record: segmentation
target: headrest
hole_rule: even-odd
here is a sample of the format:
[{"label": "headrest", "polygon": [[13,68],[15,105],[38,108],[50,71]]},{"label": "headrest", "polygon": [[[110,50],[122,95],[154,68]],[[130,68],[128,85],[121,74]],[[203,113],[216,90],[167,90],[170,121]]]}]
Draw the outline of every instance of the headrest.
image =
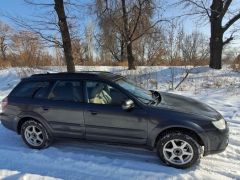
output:
[{"label": "headrest", "polygon": [[91,98],[95,97],[96,95],[97,94],[101,92],[104,88],[104,84],[103,83],[100,83],[96,84],[96,85],[93,89],[91,93]]}]

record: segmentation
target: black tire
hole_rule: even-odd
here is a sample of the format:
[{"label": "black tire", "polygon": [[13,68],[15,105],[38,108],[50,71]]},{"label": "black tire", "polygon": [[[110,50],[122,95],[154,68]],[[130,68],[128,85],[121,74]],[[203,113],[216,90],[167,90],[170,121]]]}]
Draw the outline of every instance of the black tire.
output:
[{"label": "black tire", "polygon": [[[161,137],[160,138],[157,144],[157,153],[159,157],[166,165],[181,169],[189,168],[195,164],[200,162],[201,153],[202,151],[201,147],[197,142],[196,140],[186,133],[182,132],[168,132],[170,133],[166,133]],[[179,154],[182,158],[184,157],[188,158],[188,162],[187,160],[186,163],[182,164],[175,164],[179,162],[171,162],[168,158],[167,160],[168,153],[166,150],[164,154],[164,147],[167,147],[167,145],[172,145],[169,143],[173,142],[170,140],[174,140],[174,142],[179,143],[187,142],[186,152],[187,151],[189,150],[192,155],[182,155],[183,153],[177,154],[176,151],[178,147],[181,147],[181,145],[177,146],[177,148],[172,147],[171,150],[174,149],[174,151],[173,152],[169,152],[170,156],[174,155],[174,157],[172,161],[181,161],[178,163],[181,163],[182,162],[178,156]]]},{"label": "black tire", "polygon": [[[51,135],[47,132],[46,128],[40,123],[34,120],[29,120],[25,122],[24,122],[21,127],[21,135],[23,140],[30,148],[37,149],[41,149],[46,148],[52,143],[52,139]],[[37,127],[35,128],[39,130],[39,133],[41,130],[41,136],[40,134],[42,142],[36,145],[34,145],[28,142],[25,131],[26,131],[27,128],[34,127],[32,126]]]}]

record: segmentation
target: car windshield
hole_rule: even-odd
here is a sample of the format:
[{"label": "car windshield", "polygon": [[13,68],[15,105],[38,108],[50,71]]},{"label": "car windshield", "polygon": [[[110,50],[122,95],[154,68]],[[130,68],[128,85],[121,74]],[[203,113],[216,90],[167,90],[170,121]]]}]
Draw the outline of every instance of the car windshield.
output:
[{"label": "car windshield", "polygon": [[141,87],[140,87],[133,82],[130,82],[132,81],[125,79],[127,78],[122,78],[115,81],[115,82],[123,88],[131,93],[136,97],[142,102],[147,104],[152,103],[156,102],[155,101],[155,100],[152,95],[152,92]]}]

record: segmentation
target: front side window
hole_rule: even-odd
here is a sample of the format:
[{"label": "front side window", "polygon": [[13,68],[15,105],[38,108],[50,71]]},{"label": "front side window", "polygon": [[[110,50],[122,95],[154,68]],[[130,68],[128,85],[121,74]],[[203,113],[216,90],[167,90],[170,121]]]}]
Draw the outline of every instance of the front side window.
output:
[{"label": "front side window", "polygon": [[12,94],[11,95],[15,97],[35,98],[40,98],[38,99],[45,98],[46,98],[48,90],[50,84],[49,82],[41,81],[34,82],[32,81],[25,81],[27,82],[22,82],[18,88],[14,90]]},{"label": "front side window", "polygon": [[57,81],[49,95],[48,98],[52,100],[61,101],[66,101],[81,102],[83,101],[82,94],[82,83],[78,81]]},{"label": "front side window", "polygon": [[87,102],[89,103],[96,104],[106,104],[117,105],[121,105],[124,101],[128,99],[126,95],[125,95],[115,88],[105,83],[101,82],[91,81],[87,81],[89,82],[86,82],[85,90],[87,98]]}]

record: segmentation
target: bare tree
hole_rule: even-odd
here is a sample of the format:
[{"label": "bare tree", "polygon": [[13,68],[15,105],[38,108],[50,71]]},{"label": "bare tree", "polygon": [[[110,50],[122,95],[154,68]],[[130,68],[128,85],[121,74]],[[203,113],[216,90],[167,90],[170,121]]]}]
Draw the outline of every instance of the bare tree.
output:
[{"label": "bare tree", "polygon": [[85,58],[86,54],[84,45],[81,41],[80,39],[76,39],[76,38],[72,40],[72,50],[73,54],[74,62],[76,65],[84,65],[84,64],[87,59]]},{"label": "bare tree", "polygon": [[12,54],[10,54],[13,58],[13,65],[26,66],[34,67],[41,63],[40,62],[41,59],[44,55],[43,48],[44,50],[43,42],[39,39],[41,38],[37,36],[31,32],[25,31],[21,31],[12,35],[11,40],[11,44],[9,44],[10,52]]},{"label": "bare tree", "polygon": [[[187,34],[184,30],[182,23],[181,23],[176,20],[172,20],[166,28],[165,33],[165,41],[164,46],[165,54],[165,58],[170,66],[171,77],[170,84],[170,89],[176,89],[187,79],[193,68],[195,66],[204,62],[208,60],[209,54],[208,40],[203,34],[197,31],[192,32],[191,34]],[[179,82],[175,86],[176,76],[180,73],[182,77]],[[175,70],[180,68],[184,71],[177,71]],[[181,67],[178,66],[181,65]]]},{"label": "bare tree", "polygon": [[170,24],[167,27],[165,34],[165,47],[164,47],[166,55],[166,60],[167,60],[169,65],[170,65],[171,78],[170,83],[170,89],[173,90],[174,88],[175,81],[176,77],[176,68],[174,67],[176,64],[176,60],[177,62],[180,58],[181,60],[180,47],[180,43],[182,39],[183,32],[183,28],[181,26],[176,20],[172,20]]},{"label": "bare tree", "polygon": [[152,29],[146,34],[137,40],[133,43],[133,52],[135,56],[136,60],[137,63],[141,65],[149,65],[151,66],[160,64],[164,59],[165,50],[164,47],[164,29],[161,27],[157,26]]},{"label": "bare tree", "polygon": [[137,40],[150,32],[159,22],[164,20],[156,20],[153,22],[150,21],[153,16],[155,8],[156,7],[152,0],[135,0],[131,1],[123,0],[118,1],[118,0],[113,1],[103,0],[98,0],[96,4],[101,4],[101,9],[99,13],[100,15],[108,18],[109,24],[114,31],[114,36],[116,34],[115,38],[119,39],[121,44],[121,57],[124,53],[124,48],[126,48],[126,53],[128,61],[128,69],[135,69],[136,64],[135,59],[133,52],[133,43]]},{"label": "bare tree", "polygon": [[[120,16],[120,9],[115,7],[117,5],[111,2],[118,2],[116,1],[110,1],[106,2],[105,0],[96,0],[96,12],[98,20],[98,24],[100,28],[100,31],[96,37],[96,40],[98,44],[99,48],[101,48],[101,52],[107,53],[110,58],[111,60],[111,58],[117,61],[123,61],[125,58],[125,54],[126,54],[125,50],[125,46],[123,36],[119,31],[115,24],[116,23],[120,26],[121,26],[121,22],[119,18]],[[108,14],[106,7],[106,3],[108,9],[111,9],[111,16],[109,16],[110,11]]]},{"label": "bare tree", "polygon": [[223,47],[231,41],[233,40],[233,32],[226,40],[222,40],[224,39],[224,35],[229,28],[233,26],[235,22],[239,20],[240,18],[240,9],[237,3],[235,9],[230,9],[232,4],[234,4],[235,3],[231,0],[211,0],[213,1],[205,0],[180,0],[180,3],[185,5],[185,7],[190,7],[191,11],[190,15],[199,15],[202,17],[206,17],[209,19],[211,31],[210,44],[210,62],[209,66],[212,68],[217,69],[221,69],[222,67],[222,57]]},{"label": "bare tree", "polygon": [[190,34],[184,34],[184,31],[182,31],[179,40],[179,49],[181,50],[181,54],[184,66],[185,74],[178,84],[176,85],[175,89],[177,89],[188,77],[190,73],[191,73],[195,66],[200,65],[198,64],[204,63],[204,61],[208,60],[209,52],[208,44],[204,35],[196,31]]},{"label": "bare tree", "polygon": [[0,49],[1,57],[5,62],[7,58],[6,56],[7,46],[7,41],[10,37],[11,28],[6,24],[0,21]]},{"label": "bare tree", "polygon": [[87,60],[92,61],[93,59],[93,24],[91,23],[89,23],[86,28],[85,30],[86,36],[86,56]]},{"label": "bare tree", "polygon": [[75,38],[74,35],[75,32],[70,32],[70,29],[74,29],[74,22],[72,23],[73,16],[70,15],[69,9],[67,9],[68,17],[66,14],[66,7],[69,6],[68,8],[78,6],[70,0],[53,0],[50,2],[40,2],[33,0],[24,0],[28,5],[35,6],[43,9],[44,10],[43,14],[34,15],[29,19],[21,17],[12,16],[8,14],[6,16],[15,22],[15,24],[27,31],[30,31],[39,36],[46,42],[46,46],[57,46],[63,49],[64,58],[66,63],[68,72],[74,72],[75,68],[73,59],[71,43],[71,39]]},{"label": "bare tree", "polygon": [[209,49],[207,39],[204,35],[197,31],[196,31],[189,34],[184,34],[181,42],[180,47],[182,53],[182,57],[185,62],[185,64],[187,64],[195,66],[201,63],[201,61],[205,61],[208,59],[209,53]]}]

